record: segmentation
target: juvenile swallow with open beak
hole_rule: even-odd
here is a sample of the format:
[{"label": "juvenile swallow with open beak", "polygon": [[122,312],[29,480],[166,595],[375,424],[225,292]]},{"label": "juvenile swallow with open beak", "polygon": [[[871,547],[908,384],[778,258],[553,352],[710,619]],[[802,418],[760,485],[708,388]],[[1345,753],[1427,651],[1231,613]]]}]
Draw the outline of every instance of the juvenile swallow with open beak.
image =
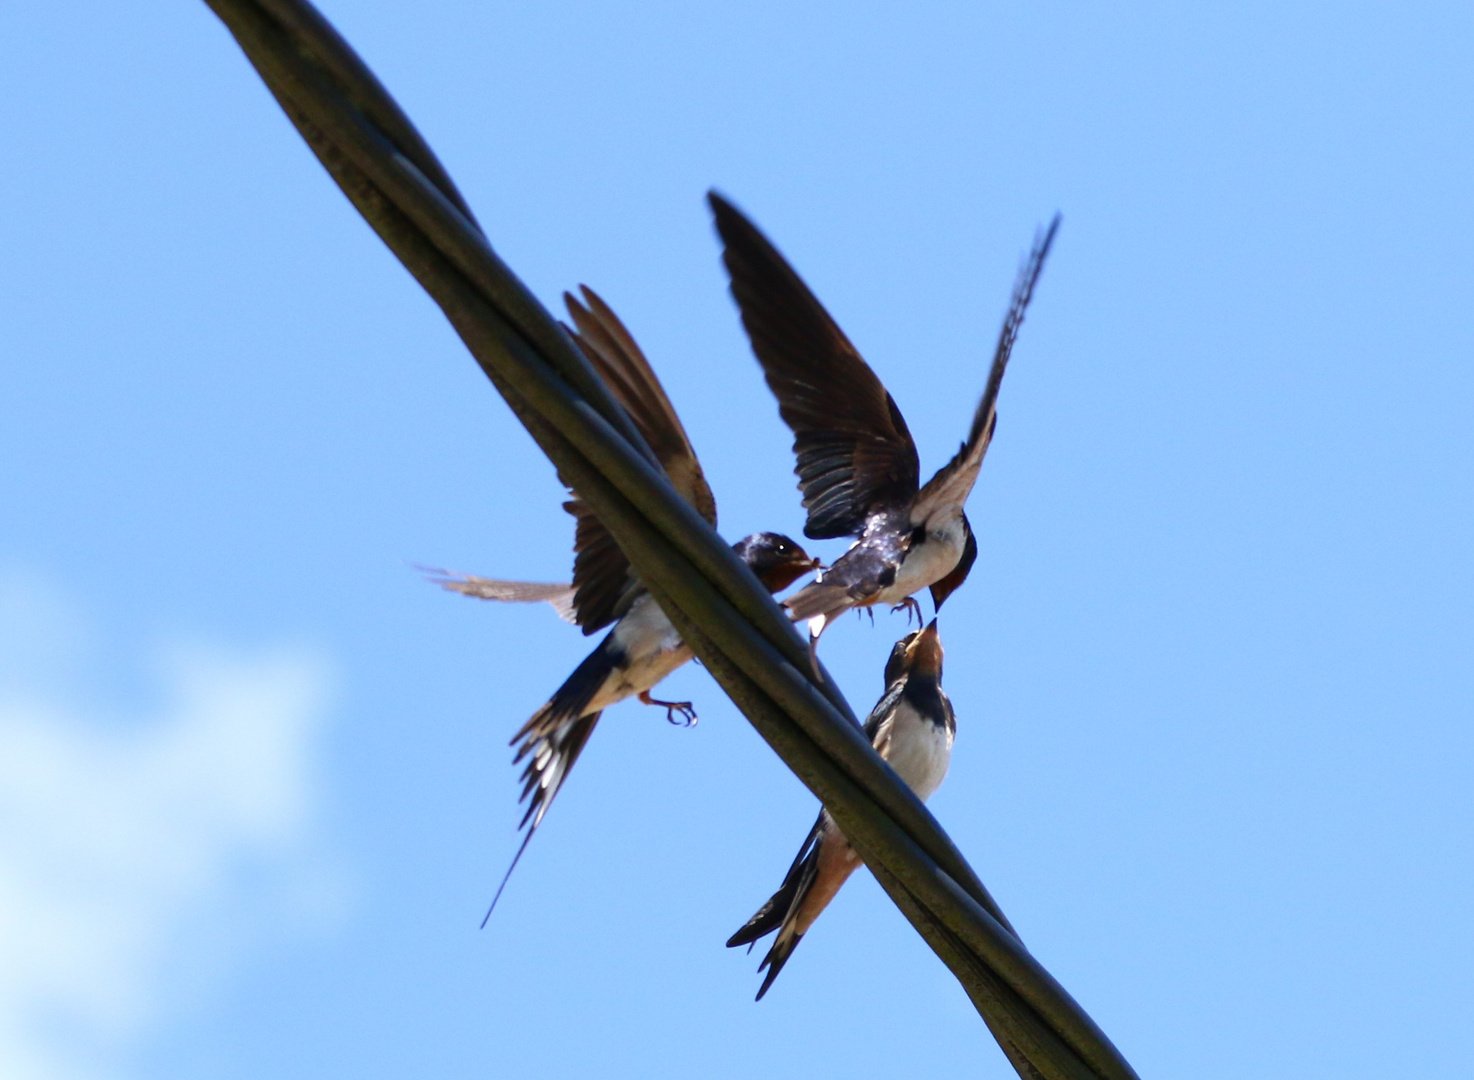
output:
[{"label": "juvenile swallow with open beak", "polygon": [[976,556],[976,541],[964,510],[996,426],[998,392],[1019,330],[1059,224],[1058,214],[1039,234],[1020,271],[996,345],[991,369],[968,435],[955,456],[922,486],[916,447],[901,412],[878,378],[792,267],[760,231],[730,203],[714,192],[708,193],[734,297],[749,339],[786,424],[794,432],[795,469],[807,514],[804,534],[811,539],[858,536],[851,548],[817,579],[785,602],[793,619],[809,621],[811,651],[826,627],[847,610],[887,603],[921,615],[913,594],[929,586],[935,610],[967,577]]},{"label": "juvenile swallow with open beak", "polygon": [[[947,773],[956,729],[954,711],[941,686],[943,651],[934,620],[923,629],[912,633],[895,644],[885,670],[886,690],[863,726],[876,751],[924,802],[939,786]],[[827,812],[823,809],[777,892],[727,942],[728,948],[751,944],[776,929],[777,935],[758,970],[767,972],[756,997],[761,1000],[807,931],[861,861]]]},{"label": "juvenile swallow with open beak", "polygon": [[[692,703],[654,699],[649,691],[693,655],[652,595],[639,582],[618,544],[577,495],[563,505],[576,519],[573,582],[569,584],[523,582],[432,572],[432,579],[447,589],[477,598],[515,602],[546,602],[589,635],[612,624],[612,629],[541,708],[513,736],[514,764],[527,759],[520,799],[529,803],[519,826],[527,832],[492,902],[492,908],[531,838],[587,742],[604,709],[629,697],[666,709],[668,720],[695,721]],[[679,493],[712,525],[716,525],[716,504],[685,430],[650,365],[626,328],[599,296],[584,286],[581,301],[566,293],[564,299],[574,326],[567,329],[632,421]],[[732,546],[768,590],[778,592],[821,565],[798,544],[782,534],[763,532],[748,536]]]}]

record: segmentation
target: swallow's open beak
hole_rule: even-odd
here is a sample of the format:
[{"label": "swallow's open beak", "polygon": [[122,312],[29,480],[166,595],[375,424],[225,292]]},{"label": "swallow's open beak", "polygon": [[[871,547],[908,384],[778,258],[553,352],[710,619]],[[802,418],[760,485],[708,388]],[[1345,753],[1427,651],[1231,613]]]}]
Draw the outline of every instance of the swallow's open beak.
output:
[{"label": "swallow's open beak", "polygon": [[809,556],[806,552],[800,550],[794,554],[788,564],[788,568],[791,572],[795,580],[821,567],[821,560],[816,557]]},{"label": "swallow's open beak", "polygon": [[907,672],[914,674],[925,674],[940,678],[943,656],[943,650],[937,630],[937,620],[933,619],[923,630],[917,633],[907,647]]},{"label": "swallow's open beak", "polygon": [[781,591],[802,577],[812,572],[820,566],[820,560],[799,549],[783,559],[781,563],[771,565],[759,574],[761,580],[774,593]]}]

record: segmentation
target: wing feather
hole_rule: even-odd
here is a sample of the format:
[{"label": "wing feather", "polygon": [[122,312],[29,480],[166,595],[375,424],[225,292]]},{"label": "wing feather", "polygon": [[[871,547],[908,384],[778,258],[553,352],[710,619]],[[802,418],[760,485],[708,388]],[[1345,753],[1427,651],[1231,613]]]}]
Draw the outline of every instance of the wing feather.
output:
[{"label": "wing feather", "polygon": [[[685,431],[665,391],[633,337],[607,304],[592,290],[582,286],[582,301],[567,293],[564,300],[575,327],[569,330],[602,380],[629,415],[679,493],[711,524],[716,525],[716,503]],[[563,506],[575,519],[573,602],[576,620],[586,635],[611,624],[628,606],[641,589],[622,550],[591,510],[575,495]]]},{"label": "wing feather", "polygon": [[563,508],[575,518],[573,585],[573,607],[576,622],[587,636],[609,625],[628,607],[638,586],[624,553],[589,507],[576,496],[563,504]]},{"label": "wing feather", "polygon": [[717,521],[716,503],[685,429],[647,359],[617,316],[593,290],[581,285],[582,302],[568,293],[563,298],[576,327],[575,337],[612,394],[626,410],[680,494],[714,527]]},{"label": "wing feather", "polygon": [[420,568],[429,581],[446,589],[469,597],[504,602],[545,602],[551,605],[561,618],[569,622],[577,622],[573,602],[575,590],[570,584],[529,582],[487,578],[438,569]]},{"label": "wing feather", "polygon": [[795,467],[808,516],[804,535],[816,539],[859,534],[867,515],[877,506],[906,505],[920,486],[917,451],[901,413],[884,386],[810,290],[774,246],[744,215],[714,191],[708,197],[724,247],[723,257],[742,320],[770,388],[779,401],[780,415],[794,433]]},{"label": "wing feather", "polygon": [[1057,213],[1047,227],[1036,234],[1033,246],[1017,276],[1010,302],[998,339],[987,383],[975,412],[969,435],[955,456],[926,483],[912,508],[911,521],[913,525],[923,524],[939,505],[964,503],[976,479],[996,426],[998,395],[1012,350],[1039,277],[1061,221]]}]

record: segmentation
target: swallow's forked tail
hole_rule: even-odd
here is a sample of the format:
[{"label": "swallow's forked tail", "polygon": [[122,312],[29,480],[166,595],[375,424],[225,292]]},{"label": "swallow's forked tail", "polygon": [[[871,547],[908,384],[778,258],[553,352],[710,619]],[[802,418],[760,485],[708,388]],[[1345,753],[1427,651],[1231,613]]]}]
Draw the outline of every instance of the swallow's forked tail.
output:
[{"label": "swallow's forked tail", "polygon": [[[596,712],[563,725],[555,739],[529,738],[517,755],[519,761],[532,745],[542,742],[546,744],[528,763],[523,773],[524,788],[518,802],[531,800],[519,826],[527,830],[495,893],[481,924],[484,928],[522,855],[602,714]],[[534,719],[542,716],[542,711]]]},{"label": "swallow's forked tail", "polygon": [[536,712],[513,736],[510,744],[519,746],[512,763],[528,759],[521,777],[524,786],[518,800],[528,804],[518,827],[527,831],[493,898],[481,925],[486,925],[512,873],[592,733],[602,713],[598,711],[581,715],[609,674],[610,660],[602,646],[588,656],[545,705]]},{"label": "swallow's forked tail", "polygon": [[825,630],[840,614],[854,606],[854,601],[846,587],[841,585],[827,585],[821,580],[805,586],[782,603],[792,621],[807,621],[809,632],[809,664],[817,682],[824,682],[824,674],[817,659],[817,648],[819,640]]},{"label": "swallow's forked tail", "polygon": [[855,600],[846,585],[827,583],[821,579],[805,586],[782,603],[793,621],[798,622],[826,616],[832,618],[854,606]]},{"label": "swallow's forked tail", "polygon": [[755,999],[761,1000],[810,926],[859,863],[859,859],[827,814],[823,810],[795,859],[778,891],[726,943],[728,947],[750,945],[775,929],[779,932],[758,969],[767,972]]}]

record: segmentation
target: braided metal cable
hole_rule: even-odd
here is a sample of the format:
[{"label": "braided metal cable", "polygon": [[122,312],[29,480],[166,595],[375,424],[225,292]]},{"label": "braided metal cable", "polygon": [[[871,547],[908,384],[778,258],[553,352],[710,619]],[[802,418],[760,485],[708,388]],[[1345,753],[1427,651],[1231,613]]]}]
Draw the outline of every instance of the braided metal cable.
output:
[{"label": "braided metal cable", "polygon": [[672,488],[629,420],[558,323],[500,260],[444,168],[384,87],[328,22],[306,0],[208,0],[297,129],[360,213],[439,305],[484,371],[567,482],[600,517],[656,599],[720,685],[794,773],[819,797],[892,899],[959,981],[1021,1077],[1054,1080],[1136,1080],[1136,1073],[1086,1013],[1030,954],[973,870],[924,805],[875,753],[831,678],[814,679],[805,643],[776,603],[721,537]]}]

